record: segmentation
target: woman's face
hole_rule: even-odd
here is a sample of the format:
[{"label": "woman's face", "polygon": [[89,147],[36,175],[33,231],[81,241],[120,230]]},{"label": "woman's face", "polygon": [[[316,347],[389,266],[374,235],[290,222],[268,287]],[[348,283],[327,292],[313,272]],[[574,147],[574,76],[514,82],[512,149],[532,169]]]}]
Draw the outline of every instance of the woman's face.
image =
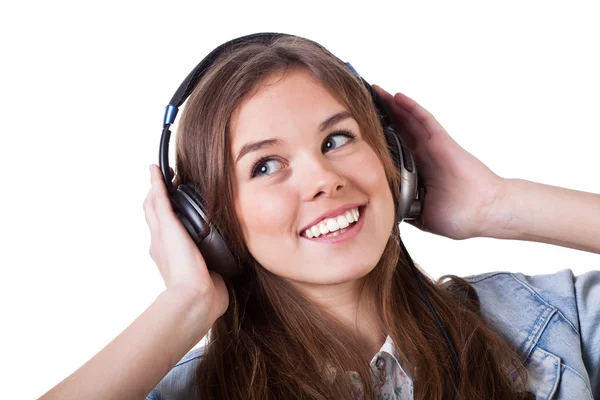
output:
[{"label": "woman's face", "polygon": [[[244,102],[232,118],[231,144],[235,190],[235,207],[249,251],[260,264],[273,273],[282,277],[301,287],[314,287],[318,285],[333,285],[358,279],[372,270],[380,258],[392,231],[394,220],[393,198],[380,160],[364,139],[357,123],[345,108],[307,70],[292,70],[284,74],[277,74],[267,79],[257,92]],[[358,207],[359,213],[358,221],[353,222],[352,213]],[[313,237],[309,238],[305,233],[309,227]],[[331,232],[315,237],[322,230]],[[336,235],[333,219],[339,227]]]}]

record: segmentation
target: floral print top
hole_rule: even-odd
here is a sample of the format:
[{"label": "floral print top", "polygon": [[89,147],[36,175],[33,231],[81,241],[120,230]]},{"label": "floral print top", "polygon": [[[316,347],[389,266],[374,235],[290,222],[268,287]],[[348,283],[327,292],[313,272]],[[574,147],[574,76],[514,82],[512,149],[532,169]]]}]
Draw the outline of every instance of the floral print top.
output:
[{"label": "floral print top", "polygon": [[[376,391],[376,400],[413,400],[413,386],[411,376],[404,371],[407,370],[401,361],[395,348],[392,339],[388,336],[385,341],[379,352],[374,355],[370,363],[371,368],[373,372],[372,376],[373,380],[372,384]],[[349,372],[350,377],[355,386],[354,400],[364,400],[364,389],[359,375],[355,372]]]}]

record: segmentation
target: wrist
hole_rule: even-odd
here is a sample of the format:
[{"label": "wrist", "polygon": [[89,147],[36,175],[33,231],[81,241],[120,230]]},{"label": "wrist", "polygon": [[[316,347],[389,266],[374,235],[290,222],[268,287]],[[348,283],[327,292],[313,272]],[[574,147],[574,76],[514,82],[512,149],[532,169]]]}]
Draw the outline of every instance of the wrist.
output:
[{"label": "wrist", "polygon": [[519,219],[516,215],[520,215],[516,211],[520,204],[518,197],[515,193],[521,183],[522,179],[503,179],[503,183],[498,191],[495,201],[488,211],[479,236],[501,239],[509,239],[513,238],[518,230]]},{"label": "wrist", "polygon": [[168,303],[173,310],[173,314],[178,316],[179,322],[179,333],[184,335],[184,340],[194,345],[204,337],[214,322],[209,304],[207,304],[206,297],[201,295],[198,291],[194,291],[187,288],[182,288],[179,287],[167,289],[158,296],[163,297],[165,302]]}]

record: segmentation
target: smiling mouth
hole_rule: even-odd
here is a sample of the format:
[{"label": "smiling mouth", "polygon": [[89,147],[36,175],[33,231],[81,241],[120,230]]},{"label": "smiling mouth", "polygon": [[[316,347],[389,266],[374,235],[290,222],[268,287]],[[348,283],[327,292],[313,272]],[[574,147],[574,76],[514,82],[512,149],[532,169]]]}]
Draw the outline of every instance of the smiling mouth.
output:
[{"label": "smiling mouth", "polygon": [[339,229],[339,227],[332,232],[328,232],[324,234],[320,232],[319,236],[315,236],[311,237],[307,236],[306,231],[302,233],[301,237],[305,238],[305,239],[317,242],[338,243],[354,237],[362,227],[364,223],[364,213],[366,205],[358,207],[358,220],[353,222],[348,221],[349,224],[343,228]]}]

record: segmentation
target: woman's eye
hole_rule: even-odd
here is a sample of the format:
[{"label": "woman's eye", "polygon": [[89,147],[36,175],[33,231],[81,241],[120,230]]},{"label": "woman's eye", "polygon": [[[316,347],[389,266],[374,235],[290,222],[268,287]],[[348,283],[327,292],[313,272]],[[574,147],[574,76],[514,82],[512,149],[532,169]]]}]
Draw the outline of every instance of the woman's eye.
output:
[{"label": "woman's eye", "polygon": [[[255,162],[251,170],[250,178],[268,176],[278,171],[283,168],[281,161],[271,156],[261,158]],[[357,137],[351,132],[347,130],[339,130],[329,135],[325,140],[322,146],[322,150],[324,153],[345,145]]]},{"label": "woman's eye", "polygon": [[271,174],[275,172],[281,168],[281,166],[278,167],[277,165],[280,161],[273,159],[259,159],[254,165],[252,172],[251,177],[260,176],[266,176]]},{"label": "woman's eye", "polygon": [[355,138],[355,135],[348,131],[338,131],[328,136],[323,145],[323,151],[331,150],[340,147],[344,145]]}]

